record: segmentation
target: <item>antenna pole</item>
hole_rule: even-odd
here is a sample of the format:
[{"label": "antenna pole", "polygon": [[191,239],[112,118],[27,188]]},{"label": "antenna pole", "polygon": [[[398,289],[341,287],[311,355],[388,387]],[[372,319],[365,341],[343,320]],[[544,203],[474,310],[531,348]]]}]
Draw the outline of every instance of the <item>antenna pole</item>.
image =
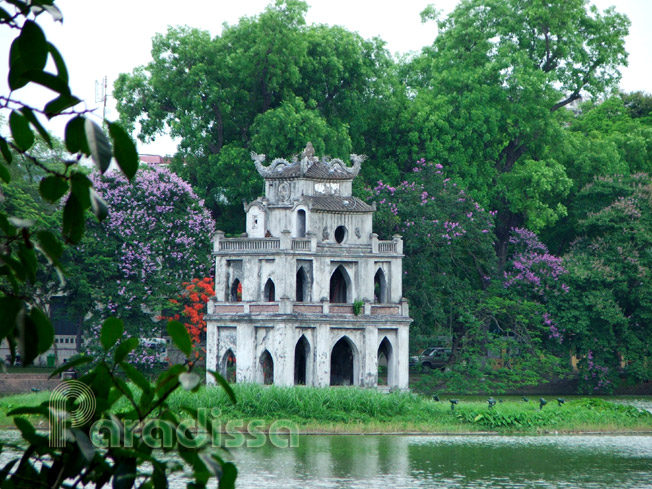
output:
[{"label": "antenna pole", "polygon": [[103,120],[107,119],[106,118],[106,114],[107,96],[107,76],[104,76],[104,80],[103,97]]}]

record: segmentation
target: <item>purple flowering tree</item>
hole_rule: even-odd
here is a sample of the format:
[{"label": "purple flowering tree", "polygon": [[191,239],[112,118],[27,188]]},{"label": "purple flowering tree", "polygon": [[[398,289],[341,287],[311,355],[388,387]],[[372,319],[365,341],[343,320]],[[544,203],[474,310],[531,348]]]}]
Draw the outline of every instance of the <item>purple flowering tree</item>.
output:
[{"label": "purple flowering tree", "polygon": [[[561,345],[564,341],[563,332],[559,327],[554,319],[554,313],[551,309],[549,303],[552,298],[569,292],[569,287],[565,282],[567,272],[562,263],[562,259],[549,253],[547,246],[540,241],[535,232],[522,228],[512,228],[510,232],[509,244],[510,250],[504,273],[503,287],[511,292],[505,296],[510,303],[512,310],[522,307],[530,309],[530,315],[519,323],[526,326],[525,330],[530,333],[540,331],[542,340],[551,340]],[[517,334],[519,328],[514,328]]]},{"label": "purple flowering tree", "polygon": [[374,189],[377,208],[375,228],[386,237],[396,232],[404,236],[404,293],[409,300],[414,321],[411,331],[411,344],[417,348],[432,346],[439,336],[450,337],[451,354],[445,372],[435,372],[423,380],[435,390],[445,384],[448,389],[472,392],[490,389],[494,392],[547,380],[546,374],[558,373],[559,358],[545,350],[559,349],[560,332],[547,305],[549,296],[564,293],[563,275],[565,271],[559,258],[551,255],[535,234],[524,229],[513,229],[505,275],[499,274],[493,223],[495,212],[486,210],[445,174],[442,165],[429,163],[421,159],[413,168],[411,178],[393,186],[380,181]]},{"label": "purple flowering tree", "polygon": [[374,191],[378,210],[375,217],[375,228],[381,236],[388,237],[396,233],[403,235],[405,244],[404,273],[404,294],[411,302],[411,315],[414,320],[411,330],[412,344],[418,348],[428,346],[434,336],[443,335],[452,337],[451,364],[456,361],[459,352],[473,330],[484,322],[480,309],[496,268],[493,229],[493,212],[487,211],[454,182],[447,178],[441,165],[420,160],[413,166],[411,177],[394,187],[379,181]]},{"label": "purple flowering tree", "polygon": [[[214,223],[209,213],[188,184],[166,168],[152,167],[139,172],[131,184],[118,173],[110,173],[104,176],[94,173],[90,177],[94,187],[107,204],[109,215],[102,223],[92,222],[71,264],[74,269],[72,286],[85,292],[88,314],[85,324],[86,345],[92,350],[96,344],[101,323],[107,316],[116,315],[124,320],[126,327],[125,334],[148,338],[161,336],[157,316],[170,298],[176,295],[181,284],[194,278],[208,276],[211,266],[210,249]],[[144,348],[132,356],[132,362],[150,366],[158,360],[151,350]]]}]

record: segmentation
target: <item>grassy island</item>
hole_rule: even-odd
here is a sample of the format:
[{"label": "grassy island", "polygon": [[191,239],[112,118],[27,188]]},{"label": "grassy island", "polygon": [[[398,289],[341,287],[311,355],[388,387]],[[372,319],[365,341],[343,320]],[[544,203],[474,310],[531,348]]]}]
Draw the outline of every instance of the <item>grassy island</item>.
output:
[{"label": "grassy island", "polygon": [[[573,397],[560,404],[552,397],[541,410],[538,397],[527,402],[518,397],[496,396],[496,405],[490,408],[485,398],[465,396],[440,396],[441,400],[437,401],[409,393],[385,393],[354,388],[337,388],[325,389],[305,387],[282,387],[251,385],[233,385],[238,402],[235,406],[229,402],[223,390],[219,388],[203,387],[196,393],[176,391],[170,401],[171,409],[181,413],[185,407],[210,409],[211,416],[223,423],[233,420],[241,421],[244,426],[251,420],[262,420],[267,427],[277,420],[288,420],[297,425],[302,433],[450,433],[484,432],[515,433],[586,432],[652,432],[652,414],[645,410],[602,398]],[[9,427],[14,425],[7,413],[16,407],[36,405],[49,400],[49,392],[0,397],[0,426]],[[128,403],[121,402],[114,407],[115,412],[128,411]],[[453,411],[450,400],[454,398],[459,400]]]}]

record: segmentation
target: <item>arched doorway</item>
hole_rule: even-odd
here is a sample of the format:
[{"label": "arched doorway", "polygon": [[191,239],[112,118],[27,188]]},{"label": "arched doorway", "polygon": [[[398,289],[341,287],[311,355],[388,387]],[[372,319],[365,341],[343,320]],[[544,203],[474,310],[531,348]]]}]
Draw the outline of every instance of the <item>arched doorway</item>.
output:
[{"label": "arched doorway", "polygon": [[375,275],[374,280],[374,302],[379,303],[387,303],[387,288],[385,275],[382,269],[383,268],[379,268]]},{"label": "arched doorway", "polygon": [[230,302],[241,302],[242,300],[242,286],[241,282],[237,279],[235,279],[232,284],[230,291]]},{"label": "arched doorway", "polygon": [[272,385],[274,381],[274,363],[271,355],[268,350],[265,350],[261,356],[259,361],[262,374],[262,383],[265,385]]},{"label": "arched doorway", "polygon": [[331,366],[330,385],[355,385],[355,380],[354,374],[355,356],[350,340],[346,337],[342,337],[334,346],[331,352]]},{"label": "arched doorway", "polygon": [[224,378],[230,383],[236,383],[236,359],[235,355],[231,349],[228,349],[223,356],[221,364],[221,372]]},{"label": "arched doorway", "polygon": [[267,280],[267,281],[264,288],[264,294],[263,292],[264,301],[269,302],[274,302],[275,300],[275,287],[274,283],[271,278]]},{"label": "arched doorway", "polygon": [[353,302],[348,300],[349,296],[350,283],[350,279],[346,270],[342,265],[339,265],[333,273],[330,280],[330,303],[342,303]]},{"label": "arched doorway", "polygon": [[392,364],[393,360],[393,349],[391,344],[387,337],[384,337],[380,344],[377,354],[378,364],[378,385],[393,385],[393,377],[394,373]]},{"label": "arched doorway", "polygon": [[309,301],[308,284],[308,277],[303,266],[298,269],[296,276],[296,302],[302,302]]},{"label": "arched doorway", "polygon": [[297,385],[308,385],[308,362],[310,350],[310,346],[308,341],[303,334],[295,346],[294,365],[294,383]]},{"label": "arched doorway", "polygon": [[306,211],[301,209],[302,210],[298,210],[297,215],[297,237],[301,238],[306,236]]}]

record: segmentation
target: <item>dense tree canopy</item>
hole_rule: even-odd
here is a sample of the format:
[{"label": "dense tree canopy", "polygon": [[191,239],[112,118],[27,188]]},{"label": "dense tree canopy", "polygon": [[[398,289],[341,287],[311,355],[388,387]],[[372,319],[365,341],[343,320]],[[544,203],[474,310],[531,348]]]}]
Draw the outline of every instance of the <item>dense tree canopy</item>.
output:
[{"label": "dense tree canopy", "polygon": [[[123,120],[132,128],[137,128],[140,139],[148,140],[167,130],[181,139],[174,169],[197,189],[217,219],[219,227],[232,232],[240,229],[240,220],[233,222],[232,215],[241,215],[241,200],[255,198],[262,184],[257,174],[251,170],[250,160],[240,156],[249,152],[287,155],[300,152],[309,140],[317,150],[335,157],[346,157],[355,144],[357,153],[367,151],[366,136],[376,140],[378,127],[372,122],[397,108],[378,102],[391,93],[388,75],[391,59],[379,40],[367,41],[343,28],[320,25],[306,26],[304,18],[308,6],[302,1],[290,0],[273,4],[258,16],[241,19],[237,25],[225,26],[221,35],[213,38],[206,32],[188,28],[170,28],[166,34],[154,36],[152,52],[153,61],[129,74],[121,75],[115,86],[115,94]],[[385,174],[385,168],[369,166],[365,171],[377,175]],[[235,169],[238,177],[236,186],[231,184],[230,176]]]},{"label": "dense tree canopy", "polygon": [[556,225],[545,230],[543,234],[552,249],[559,253],[566,253],[582,227],[577,222],[584,217],[579,212],[578,206],[574,204],[583,188],[597,177],[606,177],[616,175],[627,175],[641,172],[652,173],[652,127],[645,122],[645,117],[632,117],[632,112],[627,107],[629,96],[624,93],[599,102],[588,101],[580,105],[576,111],[565,114],[567,127],[560,137],[560,146],[564,148],[561,160],[566,170],[566,174],[573,180],[573,187],[563,201],[564,206],[568,208],[568,215],[562,218]]},{"label": "dense tree canopy", "polygon": [[464,191],[444,175],[442,165],[419,160],[415,165],[412,176],[395,187],[379,181],[375,189],[378,210],[375,219],[375,230],[382,236],[388,237],[396,233],[403,235],[405,240],[404,279],[404,294],[411,302],[411,314],[414,319],[412,338],[425,337],[427,342],[432,335],[452,332],[457,345],[472,328],[483,320],[478,313],[487,288],[495,271],[493,245],[493,216],[470,198]]},{"label": "dense tree canopy", "polygon": [[574,204],[577,208],[579,238],[574,241],[569,252],[563,259],[568,272],[569,293],[557,298],[556,303],[560,324],[565,330],[565,336],[582,359],[581,366],[586,388],[612,390],[624,368],[630,382],[648,381],[652,376],[649,364],[652,353],[651,331],[652,319],[651,287],[652,259],[650,252],[652,244],[652,180],[646,173],[625,176],[599,177],[583,188]]},{"label": "dense tree canopy", "polygon": [[[153,39],[152,62],[118,78],[115,93],[123,121],[144,141],[166,131],[182,139],[172,167],[204,198],[220,228],[232,233],[243,231],[242,200],[251,200],[261,193],[262,183],[250,162],[250,151],[283,157],[299,152],[309,139],[319,153],[343,158],[351,151],[369,156],[355,185],[378,203],[377,231],[385,236],[397,232],[405,236],[404,290],[411,303],[413,348],[428,346],[438,334],[450,336],[454,342],[447,381],[466,389],[469,374],[505,384],[541,380],[541,373],[567,367],[569,354],[577,357],[588,387],[609,388],[625,367],[635,380],[648,379],[649,346],[641,339],[646,306],[631,270],[617,266],[618,249],[632,249],[644,270],[645,219],[636,219],[632,236],[594,223],[611,215],[627,200],[644,217],[647,184],[638,173],[652,173],[652,97],[645,93],[617,94],[620,67],[628,63],[624,43],[630,21],[612,8],[601,12],[586,0],[461,0],[448,16],[439,18],[431,6],[423,12],[424,19],[437,20],[438,32],[431,45],[415,55],[392,59],[379,39],[365,40],[343,28],[305,24],[306,3],[296,0],[278,0],[259,14],[225,27],[219,37],[191,28],[171,28]],[[489,358],[499,359],[507,374],[498,373]],[[606,345],[618,354],[603,356],[596,349]],[[591,254],[597,250],[604,255],[598,265]],[[604,343],[588,344],[603,335]]]},{"label": "dense tree canopy", "polygon": [[535,231],[552,224],[566,212],[561,202],[572,184],[555,150],[562,131],[554,113],[587,93],[597,96],[614,87],[619,78],[618,67],[626,62],[624,40],[629,24],[627,17],[609,10],[601,14],[584,0],[556,0],[552,2],[522,2],[518,0],[462,0],[448,17],[438,22],[439,34],[432,45],[411,63],[407,83],[417,94],[413,108],[418,123],[413,131],[419,147],[427,157],[446,163],[449,168],[482,203],[498,210],[497,230],[499,259],[505,262],[510,228],[525,224]]},{"label": "dense tree canopy", "polygon": [[[504,275],[499,271],[494,245],[494,211],[487,211],[465,191],[447,177],[441,164],[426,163],[423,159],[415,164],[410,177],[395,187],[379,182],[374,191],[378,209],[375,219],[375,229],[385,236],[400,232],[404,238],[404,294],[410,300],[413,323],[411,332],[412,342],[423,347],[429,345],[435,337],[450,338],[451,353],[448,370],[450,385],[469,390],[468,373],[494,380],[494,390],[528,382],[539,382],[554,371],[549,368],[556,363],[545,350],[548,343],[553,342],[551,350],[562,340],[550,302],[553,297],[566,293],[568,287],[561,278],[566,272],[559,257],[551,255],[535,234],[527,229],[512,229],[510,235],[510,253]],[[499,376],[492,365],[486,361],[488,354],[500,359],[506,370]]]}]

